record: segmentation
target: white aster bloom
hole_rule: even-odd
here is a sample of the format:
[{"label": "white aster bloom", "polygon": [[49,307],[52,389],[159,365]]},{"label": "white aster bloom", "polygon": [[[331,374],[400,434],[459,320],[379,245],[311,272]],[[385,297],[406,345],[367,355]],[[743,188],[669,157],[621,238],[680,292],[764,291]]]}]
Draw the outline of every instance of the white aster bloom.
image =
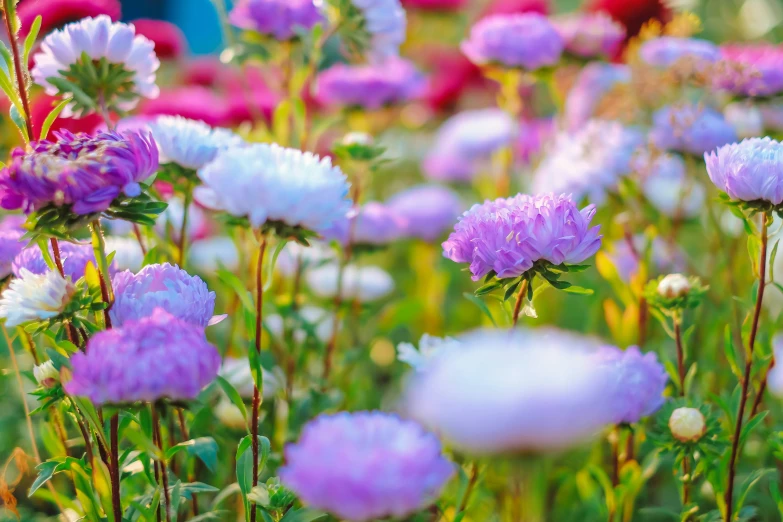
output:
[{"label": "white aster bloom", "polygon": [[400,343],[397,348],[398,360],[407,364],[418,371],[422,370],[436,358],[444,353],[459,347],[461,343],[455,339],[447,337],[443,338],[432,336],[428,334],[423,334],[419,342],[418,348],[411,343]]},{"label": "white aster bloom", "polygon": [[204,122],[185,118],[180,116],[166,116],[160,116],[153,122],[149,123],[149,127],[158,146],[161,164],[174,163],[184,168],[196,170],[213,160],[219,151],[231,147],[238,147],[246,144],[242,138],[230,130],[221,128],[212,128]]},{"label": "white aster bloom", "polygon": [[[246,358],[225,357],[218,374],[229,382],[243,398],[252,398],[254,393],[254,382],[249,362]],[[262,368],[263,392],[263,398],[272,398],[281,387],[281,380],[274,374]]]},{"label": "white aster bloom", "polygon": [[54,364],[50,359],[42,364],[34,366],[33,371],[34,378],[38,384],[46,388],[51,388],[56,383],[60,381],[60,372],[55,368]]},{"label": "white aster bloom", "polygon": [[109,254],[114,253],[113,261],[119,270],[130,270],[134,272],[138,271],[142,266],[144,258],[144,254],[137,240],[132,238],[116,236],[107,236],[105,242],[106,252]]},{"label": "white aster bloom", "polygon": [[45,320],[55,317],[64,311],[74,292],[75,288],[69,278],[63,278],[55,269],[39,276],[22,267],[20,271],[20,277],[12,280],[9,286],[0,297],[0,318],[6,318],[6,327],[15,327],[29,322]]},{"label": "white aster bloom", "polygon": [[369,51],[371,58],[379,61],[399,54],[399,48],[406,39],[407,22],[406,13],[399,0],[352,0],[353,5],[361,11],[365,22],[364,26],[371,37],[371,47]]},{"label": "white aster bloom", "polygon": [[295,277],[297,270],[308,270],[320,267],[326,263],[336,261],[336,256],[335,252],[328,244],[318,241],[312,241],[309,247],[290,241],[281,251],[275,265],[276,270],[286,277]]},{"label": "white aster bloom", "polygon": [[[332,313],[316,306],[307,305],[301,308],[298,312],[300,319],[308,327],[306,329],[301,326],[297,327],[292,334],[294,339],[298,344],[303,342],[307,339],[307,329],[311,329],[318,340],[325,343],[330,339],[334,330],[333,327],[334,317]],[[284,320],[279,314],[274,314],[264,318],[264,322],[274,337],[282,341],[284,338]]]},{"label": "white aster bloom", "polygon": [[234,216],[248,218],[252,226],[257,228],[269,221],[280,222],[290,226],[298,226],[318,232],[328,228],[336,221],[344,217],[352,205],[348,196],[349,184],[339,167],[333,166],[330,159],[273,144],[255,144],[247,147],[230,149],[220,152],[215,159],[199,170],[198,174],[204,185],[195,191],[198,201],[211,208],[225,211]]},{"label": "white aster bloom", "polygon": [[[120,64],[128,71],[133,73],[132,82],[137,95],[148,98],[156,98],[159,94],[159,89],[156,83],[156,73],[160,63],[154,51],[154,43],[146,37],[135,34],[135,27],[131,24],[113,22],[109,16],[102,15],[92,18],[86,18],[66,25],[62,28],[49,33],[44,39],[38,52],[34,57],[35,64],[31,72],[33,80],[44,88],[48,95],[57,95],[58,89],[46,80],[52,77],[63,77],[61,71],[68,70],[74,64],[80,61],[84,52],[93,60],[105,59],[112,64]],[[138,100],[134,98],[117,104],[121,108],[127,110],[134,108]],[[66,117],[73,115],[70,103],[61,114]]]},{"label": "white aster bloom", "polygon": [[[389,273],[377,266],[361,266],[349,265],[344,268],[342,287],[342,298],[348,300],[356,299],[360,302],[371,302],[376,301],[390,294],[394,288],[394,282]],[[306,280],[313,293],[322,298],[332,298],[337,295],[338,287],[339,267],[335,262],[308,272],[306,276]]]},{"label": "white aster bloom", "polygon": [[221,265],[232,272],[237,269],[239,265],[239,252],[234,242],[230,237],[224,236],[218,236],[195,241],[189,248],[188,253],[188,263],[202,273],[211,273],[216,271]]}]

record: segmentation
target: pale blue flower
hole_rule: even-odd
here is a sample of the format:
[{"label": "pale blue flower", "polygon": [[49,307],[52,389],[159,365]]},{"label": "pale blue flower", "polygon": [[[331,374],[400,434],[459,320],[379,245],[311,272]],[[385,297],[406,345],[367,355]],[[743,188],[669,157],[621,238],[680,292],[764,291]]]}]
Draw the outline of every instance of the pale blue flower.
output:
[{"label": "pale blue flower", "polygon": [[161,116],[148,125],[158,146],[161,164],[174,163],[187,169],[198,169],[215,158],[219,151],[231,147],[238,147],[244,144],[242,138],[227,129],[214,129],[202,121],[193,120],[177,116]]},{"label": "pale blue flower", "polygon": [[778,141],[767,137],[748,139],[721,147],[716,151],[704,155],[709,177],[718,188],[728,194],[732,200],[749,201],[765,201],[778,206],[783,200],[783,145]]}]

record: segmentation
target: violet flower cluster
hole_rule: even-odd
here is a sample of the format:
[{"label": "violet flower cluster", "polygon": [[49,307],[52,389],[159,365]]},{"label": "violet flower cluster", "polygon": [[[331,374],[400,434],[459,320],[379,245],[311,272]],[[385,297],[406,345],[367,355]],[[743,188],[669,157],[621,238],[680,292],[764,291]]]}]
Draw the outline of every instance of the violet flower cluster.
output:
[{"label": "violet flower cluster", "polygon": [[229,15],[229,20],[233,25],[242,29],[256,31],[260,33],[272,36],[279,40],[288,40],[298,36],[298,31],[307,31],[311,29],[318,23],[323,21],[324,17],[319,6],[312,0],[242,0],[236,3]]},{"label": "violet flower cluster", "polygon": [[[92,245],[66,242],[59,242],[59,248],[64,274],[74,282],[83,277],[88,263],[98,266]],[[45,259],[38,245],[34,244],[18,252],[20,253],[13,259],[12,268],[13,274],[17,277],[21,277],[22,270],[26,270],[34,274],[45,274],[51,270]],[[112,263],[109,267],[110,275],[116,271],[116,264]],[[53,260],[53,252],[51,246],[48,246],[49,255]]]},{"label": "violet flower cluster", "polygon": [[659,109],[653,116],[653,126],[650,132],[650,139],[657,149],[687,153],[699,156],[718,147],[737,140],[736,130],[726,121],[721,113],[709,107],[687,103],[668,106]]}]

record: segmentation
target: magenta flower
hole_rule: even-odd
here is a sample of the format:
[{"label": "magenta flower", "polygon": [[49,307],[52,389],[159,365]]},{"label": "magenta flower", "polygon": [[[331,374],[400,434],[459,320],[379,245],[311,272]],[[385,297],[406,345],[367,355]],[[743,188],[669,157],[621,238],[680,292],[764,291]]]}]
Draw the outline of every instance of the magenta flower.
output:
[{"label": "magenta flower", "polygon": [[377,109],[390,105],[400,104],[415,99],[422,95],[426,86],[425,78],[410,61],[399,58],[389,58],[382,62],[362,65],[337,64],[319,74],[317,81],[317,98],[322,104],[370,109]]},{"label": "magenta flower", "polygon": [[153,42],[156,56],[160,59],[166,59],[175,60],[183,57],[187,51],[187,42],[184,34],[181,29],[174,24],[165,20],[147,19],[136,19],[131,23],[134,25],[136,34],[146,37]]},{"label": "magenta flower", "polygon": [[121,326],[129,321],[134,321],[151,316],[156,309],[161,308],[179,319],[199,326],[203,328],[222,319],[220,316],[213,318],[215,303],[215,293],[210,291],[204,281],[197,276],[192,276],[177,266],[167,263],[148,265],[135,274],[127,270],[118,273],[113,277],[112,284],[115,294],[115,300],[110,311],[112,322],[115,326]]},{"label": "magenta flower", "polygon": [[668,378],[666,371],[654,352],[642,354],[636,345],[623,350],[612,346],[603,346],[595,355],[596,359],[609,370],[608,375],[611,385],[611,391],[607,399],[610,403],[614,412],[614,424],[624,423],[631,424],[638,422],[642,418],[655,413],[664,403],[664,392]]},{"label": "magenta flower", "polygon": [[[88,244],[80,244],[60,241],[59,248],[65,276],[70,277],[72,281],[76,281],[85,275],[86,265],[91,262],[94,266],[97,266],[92,246]],[[23,268],[34,274],[43,275],[51,270],[47,264],[38,245],[33,244],[19,252],[13,261],[12,268],[13,274],[17,277],[21,277]],[[112,275],[116,270],[116,266],[113,262],[109,267]],[[52,247],[48,246],[49,255],[53,256]]]},{"label": "magenta flower", "polygon": [[332,415],[321,415],[305,426],[298,442],[285,448],[286,465],[278,471],[282,483],[296,493],[305,504],[330,513],[341,519],[359,522],[388,518],[402,518],[424,508],[436,500],[445,484],[454,473],[454,467],[443,455],[440,443],[434,435],[426,432],[415,422],[401,419],[395,415],[379,412],[341,413]]},{"label": "magenta flower", "polygon": [[45,35],[53,30],[66,24],[88,17],[96,17],[100,15],[107,15],[113,20],[119,20],[121,16],[121,6],[119,0],[27,0],[20,2],[17,8],[22,34],[27,35],[33,22],[39,14],[42,18],[42,22],[39,35]]},{"label": "magenta flower", "polygon": [[763,97],[772,96],[783,92],[783,69],[780,65],[783,61],[783,46],[764,43],[762,44],[747,44],[725,45],[720,48],[722,58],[728,64],[719,71],[716,83],[718,87],[725,89],[735,94]]},{"label": "magenta flower", "polygon": [[780,205],[783,200],[783,147],[779,141],[767,137],[748,139],[721,147],[716,151],[704,154],[708,174],[713,183],[733,200],[748,201],[766,201],[774,205]]},{"label": "magenta flower", "polygon": [[472,27],[469,39],[462,42],[461,47],[464,54],[474,63],[478,65],[497,64],[501,66],[531,70],[554,65],[559,61],[565,45],[562,37],[546,17],[536,13],[508,15],[495,15],[484,18]]},{"label": "magenta flower", "polygon": [[657,148],[663,150],[685,152],[699,156],[718,147],[737,140],[737,135],[732,125],[727,122],[721,113],[709,107],[688,103],[668,106],[659,109],[653,116],[653,127],[650,132],[650,138]]},{"label": "magenta flower", "polygon": [[555,265],[564,263],[577,264],[594,255],[601,245],[600,226],[590,227],[590,222],[596,210],[591,204],[580,211],[568,195],[545,194],[534,196],[519,194],[507,199],[488,200],[483,204],[476,204],[462,216],[456,225],[454,231],[443,244],[444,256],[458,263],[469,263],[473,280],[478,280],[493,271],[501,278],[513,278],[521,275],[532,268],[535,262],[544,260]]},{"label": "magenta flower", "polygon": [[229,121],[229,104],[225,99],[210,89],[195,85],[177,87],[175,88],[164,88],[156,99],[143,100],[137,113],[149,117],[162,115],[181,116],[190,119],[203,121],[213,127],[224,125]]},{"label": "magenta flower", "polygon": [[387,207],[402,217],[406,222],[405,235],[422,239],[426,241],[433,241],[442,235],[451,225],[464,207],[457,194],[449,188],[437,185],[419,185],[397,193],[386,202]]},{"label": "magenta flower", "polygon": [[239,0],[229,14],[229,20],[233,25],[242,29],[256,31],[263,34],[270,35],[279,40],[287,40],[297,37],[297,30],[308,31],[324,19],[318,4],[312,0]]},{"label": "magenta flower", "polygon": [[12,152],[9,164],[0,171],[0,206],[6,209],[22,209],[26,214],[50,205],[61,206],[72,206],[71,210],[78,215],[105,211],[121,193],[133,198],[141,193],[140,183],[155,172],[158,166],[158,149],[150,134],[146,132],[100,132],[93,136],[81,133],[75,135],[67,131],[54,132],[57,141],[41,140],[30,144],[30,152],[18,147]]},{"label": "magenta flower", "polygon": [[593,13],[582,13],[567,15],[554,20],[555,27],[565,42],[565,50],[571,54],[583,58],[605,57],[610,58],[616,54],[626,35],[625,28],[605,13],[600,11]]},{"label": "magenta flower", "polygon": [[554,119],[546,118],[537,118],[539,119],[523,120],[520,124],[518,134],[515,143],[515,156],[523,165],[530,165],[533,161],[543,150],[547,142],[554,137],[556,128]]},{"label": "magenta flower", "polygon": [[154,401],[165,398],[173,400],[191,400],[217,376],[220,365],[220,356],[215,347],[207,341],[202,328],[182,320],[159,308],[148,317],[128,322],[124,327],[101,331],[91,337],[84,352],[77,352],[71,357],[72,379],[63,386],[70,395],[88,397],[95,405],[128,403],[140,401]]}]

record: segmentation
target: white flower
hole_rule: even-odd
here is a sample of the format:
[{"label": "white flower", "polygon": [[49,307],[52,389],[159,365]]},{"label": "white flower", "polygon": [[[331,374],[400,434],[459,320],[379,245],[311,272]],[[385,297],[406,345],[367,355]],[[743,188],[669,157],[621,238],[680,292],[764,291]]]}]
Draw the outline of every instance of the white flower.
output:
[{"label": "white flower", "polygon": [[185,168],[197,170],[215,158],[219,151],[231,147],[239,147],[245,143],[241,137],[227,129],[218,128],[214,129],[202,121],[193,120],[178,116],[166,116],[158,117],[149,127],[158,146],[160,154],[160,164],[175,163]]},{"label": "white flower", "polygon": [[298,269],[307,270],[317,268],[327,262],[336,261],[336,255],[333,249],[327,244],[322,242],[316,241],[311,242],[310,246],[306,247],[298,243],[292,241],[287,243],[280,253],[274,268],[286,277],[294,277]]},{"label": "white flower", "polygon": [[107,254],[115,253],[113,260],[119,270],[130,270],[134,272],[138,271],[143,265],[144,254],[137,240],[131,238],[115,236],[109,236],[104,240]]},{"label": "white flower", "polygon": [[[298,312],[301,321],[310,327],[314,332],[316,338],[325,344],[330,339],[334,330],[333,327],[334,318],[333,314],[319,307],[307,305],[301,308]],[[280,315],[275,314],[265,317],[264,321],[267,327],[278,340],[283,340],[284,336],[284,320]],[[299,326],[293,333],[293,338],[297,343],[301,343],[305,341],[307,337],[307,331]]]},{"label": "white flower", "polygon": [[398,360],[406,363],[416,370],[423,370],[434,358],[439,356],[446,352],[454,349],[460,346],[460,342],[452,338],[440,338],[427,334],[423,334],[419,342],[418,350],[412,343],[400,343],[397,348],[398,356]]},{"label": "white flower", "polygon": [[350,132],[343,137],[342,142],[345,145],[352,145],[356,144],[359,145],[368,146],[373,144],[373,140],[372,136],[366,133],[362,132]]},{"label": "white flower", "polygon": [[230,237],[224,236],[217,236],[196,241],[188,248],[188,262],[200,272],[205,273],[211,273],[216,271],[221,265],[231,271],[235,270],[239,264],[239,253],[234,242]]},{"label": "white flower", "polygon": [[50,319],[62,313],[73,295],[75,288],[69,278],[64,278],[55,270],[39,275],[22,268],[20,272],[20,277],[12,280],[9,287],[0,295],[0,318],[5,318],[7,327],[17,326],[30,322]]},{"label": "white flower", "polygon": [[686,296],[691,288],[690,282],[686,276],[676,273],[667,275],[659,282],[657,289],[658,294],[669,299]]},{"label": "white flower", "polygon": [[[125,70],[133,73],[132,79],[134,91],[142,97],[155,98],[159,95],[159,89],[156,84],[156,72],[160,65],[154,51],[154,43],[146,37],[135,34],[135,29],[133,25],[112,21],[109,16],[102,15],[92,18],[86,18],[66,25],[61,29],[49,33],[43,40],[40,51],[34,57],[35,64],[31,72],[34,81],[45,88],[46,94],[57,95],[58,89],[46,80],[51,77],[63,77],[61,71],[70,69],[71,65],[80,61],[83,52],[92,60],[105,59],[112,64],[121,64]],[[127,110],[134,108],[138,100],[135,98],[118,103],[119,108]],[[70,103],[61,114],[66,117],[73,115]]]},{"label": "white flower", "polygon": [[724,119],[734,127],[737,135],[740,139],[756,137],[764,135],[764,118],[761,110],[754,104],[743,102],[735,102],[727,105],[724,109]]},{"label": "white flower", "polygon": [[219,421],[226,426],[233,429],[240,430],[247,427],[247,422],[240,409],[227,399],[221,398],[214,408],[214,414]]},{"label": "white flower", "polygon": [[247,147],[229,149],[219,153],[215,159],[199,170],[198,174],[205,185],[196,190],[197,199],[207,206],[240,217],[247,217],[253,227],[259,227],[268,221],[281,222],[289,226],[300,226],[317,232],[327,228],[347,213],[351,206],[348,196],[349,186],[345,176],[337,166],[333,166],[330,159],[273,144],[255,144]]},{"label": "white flower", "polygon": [[[377,266],[361,266],[349,265],[344,268],[342,287],[342,299],[351,300],[355,299],[361,302],[372,302],[387,296],[394,288],[394,281],[386,271]],[[338,291],[338,285],[339,267],[335,262],[308,272],[306,276],[306,280],[312,291],[318,296],[324,298],[331,298],[336,296]]]},{"label": "white flower", "polygon": [[701,412],[695,408],[682,407],[674,410],[671,415],[668,424],[673,436],[682,442],[693,442],[699,440],[704,434],[706,430],[705,418]]},{"label": "white flower", "polygon": [[[240,358],[226,357],[219,371],[219,375],[227,380],[237,391],[244,398],[252,398],[254,391],[254,383],[249,361],[245,358]],[[263,387],[263,398],[269,398],[274,397],[275,393],[281,388],[281,383],[277,376],[266,370],[262,369]]]},{"label": "white flower", "polygon": [[51,388],[56,383],[60,381],[60,372],[55,368],[54,364],[50,359],[42,364],[34,366],[33,371],[34,378],[38,384],[46,388]]},{"label": "white flower", "polygon": [[407,24],[406,13],[399,0],[352,0],[353,4],[361,11],[365,22],[364,27],[371,36],[371,46],[369,53],[372,58],[379,61],[389,57],[398,56],[401,44],[405,41]]}]

